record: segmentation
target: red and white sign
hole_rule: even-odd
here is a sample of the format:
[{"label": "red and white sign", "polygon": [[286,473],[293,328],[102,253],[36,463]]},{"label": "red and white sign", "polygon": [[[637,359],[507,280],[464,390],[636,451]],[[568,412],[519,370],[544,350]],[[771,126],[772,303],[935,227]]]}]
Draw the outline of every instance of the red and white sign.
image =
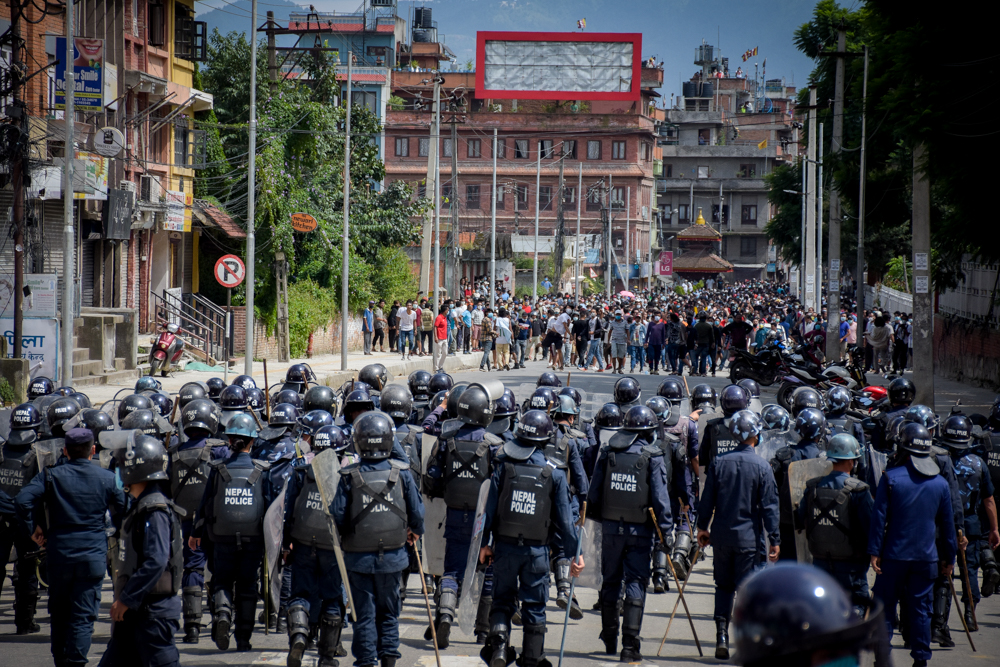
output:
[{"label": "red and white sign", "polygon": [[243,282],[246,274],[246,269],[243,260],[236,255],[228,254],[219,258],[214,269],[214,274],[216,279],[222,287],[229,289],[235,288]]},{"label": "red and white sign", "polygon": [[672,276],[673,272],[672,264],[673,258],[673,251],[661,251],[659,258],[659,271],[658,275],[665,276]]}]

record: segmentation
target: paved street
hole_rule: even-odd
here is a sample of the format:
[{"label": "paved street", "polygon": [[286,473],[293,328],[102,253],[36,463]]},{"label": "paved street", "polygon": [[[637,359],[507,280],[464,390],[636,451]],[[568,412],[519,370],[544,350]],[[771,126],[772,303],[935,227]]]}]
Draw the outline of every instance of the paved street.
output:
[{"label": "paved street", "polygon": [[[645,664],[713,663],[714,631],[712,608],[711,549],[707,560],[697,564],[688,587],[688,601],[706,658],[699,658],[690,627],[679,609],[660,659],[654,658],[677,594],[648,595],[642,635]],[[983,601],[978,611],[980,631],[972,635],[979,652],[973,654],[963,634],[958,614],[953,609],[950,628],[958,646],[935,651],[932,665],[958,667],[973,664],[972,660],[995,664],[1000,657],[1000,595]],[[286,636],[257,634],[253,637],[253,652],[220,654],[207,637],[196,647],[179,644],[184,665],[285,665]],[[3,665],[49,665],[47,613],[42,598],[39,620],[43,626],[42,633],[26,637],[13,636],[12,592],[8,584],[0,597],[0,639]],[[589,611],[596,599],[596,591],[581,589],[577,594],[586,614],[582,621],[571,621],[567,635],[565,664],[573,665],[617,664],[617,656],[605,656],[598,635],[600,624],[599,612]],[[413,577],[400,623],[402,660],[399,667],[435,665],[433,650],[422,638],[426,623],[426,610]],[[936,384],[938,412],[945,412],[958,399],[972,410],[983,411],[991,404],[993,393],[940,380]],[[455,627],[452,646],[441,655],[444,667],[463,667],[483,664],[478,656],[479,646]],[[455,374],[456,380],[473,381],[489,376],[504,380],[523,400],[525,393],[518,391],[522,383],[532,383],[545,366],[541,362],[529,364],[529,371],[485,374],[477,371]],[[617,375],[573,372],[571,383],[589,393],[610,393]],[[96,626],[91,659],[97,662],[110,633],[108,613],[112,599],[109,581],[105,587],[100,619]],[[549,608],[549,632],[545,640],[549,658],[555,664],[558,654],[563,616],[552,601]],[[663,377],[637,375],[645,397],[653,394]],[[716,378],[690,378],[689,386],[703,381],[719,389],[729,382],[721,375]],[[909,665],[910,659],[901,649],[901,642],[897,635],[894,654],[897,665]],[[774,390],[765,388],[764,404],[773,400]],[[311,653],[306,665],[315,665],[315,653]],[[520,646],[520,632],[515,632],[513,641]],[[350,657],[340,660],[343,665],[353,664]],[[345,639],[349,645],[350,633],[347,629]],[[565,384],[566,373],[559,373]]]}]

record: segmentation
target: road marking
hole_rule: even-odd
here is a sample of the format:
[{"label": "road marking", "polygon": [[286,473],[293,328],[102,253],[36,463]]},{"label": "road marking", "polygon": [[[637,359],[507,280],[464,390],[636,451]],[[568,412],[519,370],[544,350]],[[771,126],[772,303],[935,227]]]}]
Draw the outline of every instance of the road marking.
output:
[{"label": "road marking", "polygon": [[[447,656],[441,655],[441,667],[480,667],[484,664],[481,657],[477,656]],[[437,663],[434,655],[421,657],[417,662],[415,667],[436,667]]]},{"label": "road marking", "polygon": [[[251,665],[286,665],[288,654],[286,650],[282,652],[263,652]],[[318,663],[318,657],[306,654],[302,657],[302,667],[315,667]]]}]

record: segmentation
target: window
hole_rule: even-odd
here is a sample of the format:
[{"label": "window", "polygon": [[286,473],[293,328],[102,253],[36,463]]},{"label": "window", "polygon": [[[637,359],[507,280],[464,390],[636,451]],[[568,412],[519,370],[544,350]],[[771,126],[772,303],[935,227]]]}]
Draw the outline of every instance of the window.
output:
[{"label": "window", "polygon": [[516,193],[516,205],[515,210],[519,211],[522,210],[527,210],[529,198],[528,197],[528,185],[515,185]]},{"label": "window", "polygon": [[427,188],[426,183],[419,183],[416,188],[417,196],[418,200],[426,198],[427,194],[426,192]]},{"label": "window", "polygon": [[554,157],[553,144],[552,140],[539,140],[538,145],[538,149],[541,153],[541,159],[547,159]]},{"label": "window", "polygon": [[[364,107],[374,114],[377,114],[376,94],[373,92],[368,92],[356,90],[352,90],[352,105],[356,107]],[[345,88],[345,95],[346,93],[346,86]]]},{"label": "window", "polygon": [[174,124],[175,153],[174,158],[175,165],[179,166],[188,167],[191,154],[190,139],[188,125],[188,119],[182,116],[175,119]]},{"label": "window", "polygon": [[742,205],[742,215],[741,220],[742,224],[756,226],[757,222],[757,205]]},{"label": "window", "polygon": [[697,166],[697,178],[701,179],[705,179],[709,177],[710,170],[708,166]]},{"label": "window", "polygon": [[757,238],[751,236],[747,237],[741,237],[740,244],[740,257],[756,257],[757,251]]},{"label": "window", "polygon": [[540,186],[539,190],[538,199],[541,210],[550,211],[552,210],[553,195],[551,186]]},{"label": "window", "polygon": [[649,161],[652,156],[651,146],[647,142],[643,142],[639,144],[640,152],[640,156],[643,161]]},{"label": "window", "polygon": [[564,205],[570,205],[576,203],[575,191],[575,187],[563,187],[563,201]]},{"label": "window", "polygon": [[754,178],[756,175],[756,166],[753,164],[741,164],[738,173],[738,177],[745,178]]},{"label": "window", "polygon": [[612,141],[612,159],[617,160],[622,160],[626,159],[626,141]]},{"label": "window", "polygon": [[496,157],[499,159],[506,159],[506,140],[498,138],[496,146]]},{"label": "window", "polygon": [[672,178],[673,174],[672,173],[672,164],[663,164],[663,178]]},{"label": "window", "polygon": [[602,154],[601,147],[602,145],[600,140],[588,140],[587,145],[587,160],[600,160]]},{"label": "window", "polygon": [[440,187],[441,197],[441,201],[442,205],[450,207],[452,200],[452,192],[453,188],[451,183],[442,183]]},{"label": "window", "polygon": [[397,137],[395,140],[395,155],[401,157],[409,157],[409,137]]},{"label": "window", "polygon": [[482,158],[481,147],[481,139],[467,139],[467,158]]},{"label": "window", "polygon": [[480,185],[476,184],[468,184],[466,187],[466,209],[471,210],[478,210],[480,207]]},{"label": "window", "polygon": [[443,157],[452,157],[452,146],[451,139],[444,139],[443,144]]},{"label": "window", "polygon": [[149,45],[160,47],[166,43],[166,26],[165,7],[162,0],[160,2],[150,3],[148,7],[149,16],[148,33]]},{"label": "window", "polygon": [[175,7],[175,57],[193,61],[207,61],[207,24],[202,21],[194,21],[194,15],[189,7],[177,3]]},{"label": "window", "polygon": [[699,145],[706,145],[710,144],[710,139],[711,133],[710,129],[700,129],[698,132],[698,141]]},{"label": "window", "polygon": [[729,205],[722,205],[722,217],[720,221],[719,214],[719,205],[712,205],[712,223],[729,223]]},{"label": "window", "polygon": [[517,139],[515,142],[515,152],[514,159],[527,159],[529,154],[529,143],[527,139]]},{"label": "window", "polygon": [[429,137],[420,137],[418,140],[418,157],[428,157],[429,153],[429,149],[430,141]]},{"label": "window", "polygon": [[588,194],[586,204],[586,211],[600,211],[602,207],[601,200],[601,193],[597,188],[593,188]]},{"label": "window", "polygon": [[683,204],[678,206],[678,223],[687,223],[690,221],[689,210],[689,205]]},{"label": "window", "polygon": [[611,197],[611,203],[612,207],[622,208],[626,208],[626,188],[623,186],[616,186],[612,188]]},{"label": "window", "polygon": [[569,140],[563,142],[563,149],[562,147],[563,155],[572,159],[577,159],[577,144],[576,140]]},{"label": "window", "polygon": [[496,206],[497,210],[505,210],[505,189],[503,185],[498,185],[496,189]]}]

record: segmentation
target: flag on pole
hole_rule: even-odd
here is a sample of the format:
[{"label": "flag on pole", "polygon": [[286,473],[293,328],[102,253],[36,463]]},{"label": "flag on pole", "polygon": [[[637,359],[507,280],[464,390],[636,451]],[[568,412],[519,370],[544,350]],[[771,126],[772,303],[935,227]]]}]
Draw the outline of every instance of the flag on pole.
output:
[{"label": "flag on pole", "polygon": [[580,30],[585,30],[586,28],[586,19],[584,18],[577,21],[577,28]]},{"label": "flag on pole", "polygon": [[766,149],[768,144],[768,142],[766,139],[759,143],[758,144],[758,148],[761,149]]},{"label": "flag on pole", "polygon": [[752,53],[752,56],[757,56],[758,54],[758,47],[755,46]]}]

